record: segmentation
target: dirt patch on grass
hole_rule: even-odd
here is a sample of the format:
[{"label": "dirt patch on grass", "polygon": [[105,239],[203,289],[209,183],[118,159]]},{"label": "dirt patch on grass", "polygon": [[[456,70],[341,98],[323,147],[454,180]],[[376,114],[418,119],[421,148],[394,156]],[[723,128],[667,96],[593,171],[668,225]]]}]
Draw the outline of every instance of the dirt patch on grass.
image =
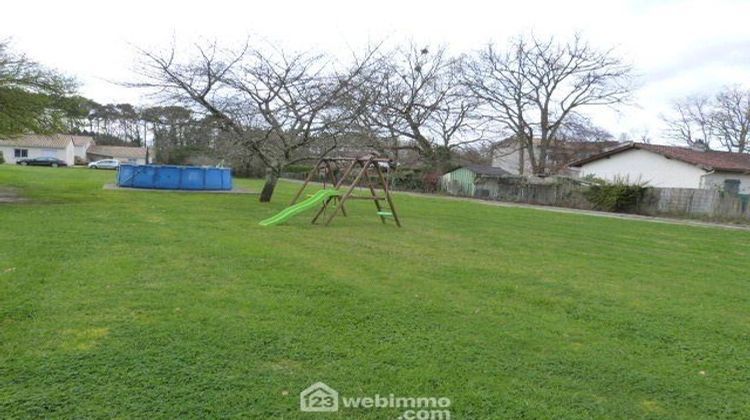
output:
[{"label": "dirt patch on grass", "polygon": [[27,199],[21,196],[20,192],[18,190],[6,187],[0,187],[0,204],[7,203],[13,203],[26,201]]}]

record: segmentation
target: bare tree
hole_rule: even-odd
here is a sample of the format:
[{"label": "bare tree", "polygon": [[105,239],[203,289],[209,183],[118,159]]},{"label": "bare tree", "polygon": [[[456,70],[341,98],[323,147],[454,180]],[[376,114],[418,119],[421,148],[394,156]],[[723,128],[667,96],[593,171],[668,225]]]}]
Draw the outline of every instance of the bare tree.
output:
[{"label": "bare tree", "polygon": [[653,141],[649,130],[646,126],[638,130],[631,131],[631,137],[637,140],[638,142],[646,144],[651,144]]},{"label": "bare tree", "polygon": [[614,136],[609,131],[593,123],[589,117],[576,113],[571,113],[564,123],[560,127],[556,135],[555,141],[560,142],[596,142],[613,140]]},{"label": "bare tree", "polygon": [[687,97],[672,104],[673,112],[671,116],[661,116],[667,125],[666,135],[671,138],[692,147],[697,147],[706,150],[710,150],[710,144],[714,137],[714,115],[713,104],[708,96],[698,95]]},{"label": "bare tree", "polygon": [[354,93],[352,102],[365,106],[358,123],[378,137],[392,139],[399,145],[393,148],[406,148],[415,150],[430,167],[440,170],[446,166],[454,150],[483,140],[483,133],[476,115],[477,103],[461,82],[462,62],[460,58],[449,57],[445,48],[419,48],[413,43],[405,47],[381,53],[360,79],[359,88]]},{"label": "bare tree", "polygon": [[750,91],[739,86],[730,86],[725,88],[716,95],[712,120],[715,133],[720,144],[729,151],[732,151],[741,153],[749,151],[748,138],[750,134]]},{"label": "bare tree", "polygon": [[[235,51],[222,49],[215,44],[196,46],[195,53],[187,62],[177,62],[174,46],[166,55],[142,50],[144,61],[140,72],[147,80],[133,85],[155,89],[163,99],[187,106],[211,116],[240,143],[254,154],[266,167],[266,181],[260,196],[262,202],[270,201],[279,176],[286,166],[302,161],[321,157],[335,149],[338,137],[345,134],[355,117],[356,108],[340,106],[340,102],[352,88],[352,82],[362,69],[367,57],[342,70],[328,56],[305,53],[289,54],[276,48],[254,49],[247,46]],[[325,144],[325,148],[315,146]]]},{"label": "bare tree", "polygon": [[662,117],[667,125],[667,135],[676,140],[693,147],[699,147],[709,150],[711,145],[720,146],[728,151],[741,153],[750,151],[749,143],[750,137],[750,91],[738,85],[724,87],[713,97],[706,95],[693,95],[673,102],[671,114]]},{"label": "bare tree", "polygon": [[532,36],[515,39],[507,51],[502,51],[491,45],[476,54],[468,67],[467,85],[482,102],[487,117],[513,134],[526,153],[535,173],[544,173],[548,170],[547,163],[549,150],[568,120],[583,109],[598,106],[614,106],[628,101],[632,88],[632,68],[614,55],[612,50],[602,51],[596,50],[578,36],[566,43],[558,43],[552,39],[544,40]]}]

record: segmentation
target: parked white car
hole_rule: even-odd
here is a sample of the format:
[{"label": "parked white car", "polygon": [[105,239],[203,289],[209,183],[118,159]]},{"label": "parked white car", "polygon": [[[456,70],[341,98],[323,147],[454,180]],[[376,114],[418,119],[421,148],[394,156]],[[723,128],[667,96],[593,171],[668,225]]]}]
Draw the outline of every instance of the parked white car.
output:
[{"label": "parked white car", "polygon": [[115,159],[104,159],[106,160],[101,160],[89,163],[87,168],[96,169],[117,169],[121,163]]}]

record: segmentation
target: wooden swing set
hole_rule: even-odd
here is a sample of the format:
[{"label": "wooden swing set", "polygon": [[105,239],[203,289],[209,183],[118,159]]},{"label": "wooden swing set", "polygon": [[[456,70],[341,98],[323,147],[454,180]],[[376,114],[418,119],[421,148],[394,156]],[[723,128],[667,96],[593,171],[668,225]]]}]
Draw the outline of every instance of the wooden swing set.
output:
[{"label": "wooden swing set", "polygon": [[[311,223],[315,224],[328,208],[333,208],[325,221],[325,225],[329,225],[335,216],[339,214],[339,209],[342,215],[347,216],[345,204],[348,200],[373,200],[377,214],[384,225],[388,217],[392,218],[397,226],[402,227],[388,187],[388,183],[380,164],[390,164],[390,159],[379,158],[375,155],[368,155],[360,157],[353,158],[343,157],[333,157],[321,158],[307,176],[302,186],[291,201],[290,206],[295,205],[308,185],[317,174],[323,173],[323,186],[325,191],[329,181],[333,186],[333,190],[339,191],[349,177],[353,175],[353,180],[344,193],[329,196],[324,200],[322,205],[313,218]],[[370,195],[354,195],[353,193],[356,187],[363,189],[363,182],[369,191]],[[342,166],[346,167],[337,177],[337,169],[340,170]],[[383,190],[379,196],[376,186]],[[374,171],[375,177],[374,183],[371,175]],[[384,209],[383,202],[387,204],[388,209]]]}]

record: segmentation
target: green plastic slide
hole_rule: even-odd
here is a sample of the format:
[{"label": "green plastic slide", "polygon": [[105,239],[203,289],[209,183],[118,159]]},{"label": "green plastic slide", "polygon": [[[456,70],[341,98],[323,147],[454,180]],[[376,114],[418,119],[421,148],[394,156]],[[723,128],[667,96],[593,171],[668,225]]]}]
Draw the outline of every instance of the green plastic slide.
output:
[{"label": "green plastic slide", "polygon": [[277,224],[285,221],[298,214],[316,206],[325,201],[331,197],[341,195],[340,191],[332,189],[324,189],[317,192],[309,198],[285,209],[272,217],[258,223],[262,226],[268,226]]}]

